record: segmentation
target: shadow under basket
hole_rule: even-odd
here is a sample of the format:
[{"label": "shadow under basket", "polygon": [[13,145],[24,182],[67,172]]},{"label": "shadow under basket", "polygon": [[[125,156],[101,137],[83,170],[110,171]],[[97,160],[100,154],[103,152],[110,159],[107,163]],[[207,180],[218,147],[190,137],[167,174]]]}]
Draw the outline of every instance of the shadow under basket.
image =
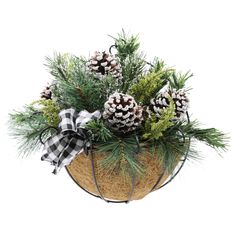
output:
[{"label": "shadow under basket", "polygon": [[136,200],[141,199],[151,192],[163,187],[171,181],[180,171],[186,161],[187,153],[184,158],[176,162],[176,166],[171,174],[164,170],[159,159],[148,152],[140,154],[138,156],[139,163],[144,167],[144,173],[140,176],[135,176],[125,177],[121,171],[108,172],[105,168],[101,168],[101,162],[107,155],[103,153],[94,152],[93,155],[78,154],[72,162],[66,168],[69,174],[76,184],[84,190],[94,196],[102,199],[108,202],[119,203],[125,202],[126,203],[132,200]]}]

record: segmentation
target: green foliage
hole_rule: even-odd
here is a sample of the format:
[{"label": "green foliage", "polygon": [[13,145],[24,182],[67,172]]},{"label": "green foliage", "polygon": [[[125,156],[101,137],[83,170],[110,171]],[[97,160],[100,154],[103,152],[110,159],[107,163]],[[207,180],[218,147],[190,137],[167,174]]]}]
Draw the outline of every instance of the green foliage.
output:
[{"label": "green foliage", "polygon": [[175,105],[172,99],[169,97],[170,104],[169,105],[165,110],[163,108],[163,110],[160,117],[157,122],[157,119],[155,115],[156,114],[151,114],[151,117],[146,120],[145,124],[145,128],[143,136],[144,139],[154,139],[156,140],[163,136],[163,132],[174,124],[173,121],[172,121],[175,116]]},{"label": "green foliage", "polygon": [[158,72],[163,71],[166,66],[165,62],[162,60],[156,57],[155,57],[152,63],[150,63],[151,65],[150,71],[153,72]]},{"label": "green foliage", "polygon": [[125,59],[129,56],[131,56],[135,54],[138,50],[140,46],[140,44],[138,41],[138,36],[130,35],[132,36],[127,35],[123,29],[122,32],[118,34],[118,36],[117,38],[111,37],[115,40],[115,44],[118,54],[117,54],[121,61],[125,61]]},{"label": "green foliage", "polygon": [[124,175],[128,176],[131,174],[139,175],[143,173],[143,168],[139,162],[138,161],[137,157],[137,153],[140,152],[136,137],[134,135],[122,138],[115,136],[114,136],[104,143],[98,146],[97,149],[100,152],[104,152],[108,154],[108,155],[101,163],[101,168],[105,168],[109,171],[114,171],[115,169],[119,169]]},{"label": "green foliage", "polygon": [[94,137],[94,140],[97,142],[107,142],[113,135],[109,129],[107,128],[102,120],[91,120],[86,126],[86,128],[92,132]]},{"label": "green foliage", "polygon": [[48,68],[50,73],[58,80],[73,81],[74,79],[75,74],[80,73],[80,69],[85,63],[86,61],[83,57],[79,58],[73,55],[67,54],[69,53],[62,54],[58,53],[54,53],[53,57],[46,57],[46,64],[45,64]]},{"label": "green foliage", "polygon": [[[187,159],[195,160],[199,158],[199,154],[193,147],[196,140],[204,142],[211,147],[217,150],[226,150],[227,146],[228,137],[224,134],[218,130],[213,128],[207,129],[203,129],[199,127],[199,123],[197,121],[193,121],[189,123],[186,121],[177,123],[164,131],[162,136],[157,140],[153,140],[150,143],[153,150],[153,154],[159,158],[162,162],[164,169],[171,173],[181,157],[185,155],[188,150]],[[191,139],[191,145],[189,144]]]},{"label": "green foliage", "polygon": [[52,90],[54,97],[60,105],[61,108],[68,108],[72,107],[79,111],[85,109],[91,112],[102,108],[104,103],[107,98],[105,87],[107,83],[112,84],[109,78],[102,81],[97,80],[88,74],[86,70],[86,64],[85,59],[67,55],[65,56],[59,54],[55,54],[54,58],[47,58],[48,63],[47,66],[55,77],[54,85],[52,88]]},{"label": "green foliage", "polygon": [[122,68],[122,73],[123,77],[121,86],[120,91],[124,93],[128,91],[129,87],[137,81],[138,77],[142,75],[143,73],[144,68],[146,64],[143,54],[138,51],[140,45],[138,41],[138,36],[134,36],[132,35],[130,36],[125,34],[124,30],[118,35],[117,39],[113,37],[115,41],[115,46],[117,50],[117,56],[119,57]]},{"label": "green foliage", "polygon": [[152,72],[142,77],[138,80],[138,82],[131,86],[130,91],[131,95],[133,95],[136,101],[139,102],[144,105],[149,105],[151,98],[155,97],[156,93],[162,88],[164,83],[163,82],[161,79],[160,73]]},{"label": "green foliage", "polygon": [[48,99],[42,99],[33,103],[34,104],[38,105],[41,107],[39,108],[45,118],[46,121],[47,119],[47,124],[50,126],[57,127],[60,121],[60,120],[58,115],[60,111],[60,107],[58,105],[54,100]]},{"label": "green foliage", "polygon": [[185,134],[187,136],[206,143],[208,145],[213,148],[217,150],[223,150],[223,151],[227,149],[228,141],[228,137],[222,132],[214,128],[210,128],[204,129],[200,128],[200,126],[199,124],[196,120],[189,123],[181,124],[181,128],[182,130]]},{"label": "green foliage", "polygon": [[128,56],[122,63],[121,61],[123,78],[122,80],[121,91],[124,93],[126,93],[132,84],[136,83],[136,82],[141,75],[143,74],[144,68],[146,65],[146,63],[142,55],[140,54],[134,54],[136,55]]},{"label": "green foliage", "polygon": [[[103,109],[104,104],[112,93],[116,91],[131,94],[137,102],[144,106],[149,105],[150,99],[154,97],[163,87],[167,85],[178,90],[184,87],[188,79],[193,76],[190,72],[184,73],[177,73],[175,69],[166,67],[164,61],[157,58],[151,63],[147,63],[144,56],[139,50],[140,44],[138,40],[138,36],[128,35],[123,30],[115,39],[115,47],[121,64],[123,80],[116,80],[110,75],[105,76],[102,80],[97,79],[87,71],[86,59],[68,54],[59,54],[55,53],[53,57],[46,57],[46,65],[54,79],[52,86],[53,100],[40,100],[28,106],[22,111],[10,114],[9,128],[12,136],[18,140],[20,145],[20,152],[25,155],[42,147],[38,137],[42,131],[49,126],[58,126],[59,120],[58,114],[61,109],[69,108],[73,107],[76,111],[86,110],[90,112]],[[174,123],[173,119],[175,116],[175,106],[173,100],[169,97],[170,104],[167,109],[162,111],[160,119],[153,114],[144,121],[144,127],[137,132],[142,141],[151,146],[155,155],[162,160],[163,166],[167,171],[171,172],[178,162],[180,157],[184,155],[188,149],[190,144],[190,140],[198,140],[204,142],[211,147],[217,150],[226,150],[228,137],[219,130],[212,128],[204,129],[200,128],[198,122],[194,121],[189,123],[185,122]],[[137,136],[133,134],[125,136],[111,131],[102,120],[94,120],[88,123],[86,128],[92,132],[94,140],[94,144],[98,151],[105,152],[109,155],[102,161],[101,166],[111,171],[118,169],[122,171],[125,175],[136,174],[142,174],[144,170],[140,163],[138,162],[137,153],[143,150],[138,149]],[[44,140],[52,134],[53,130],[47,130],[44,134]],[[190,149],[189,157],[196,157],[198,154]]]},{"label": "green foliage", "polygon": [[[186,136],[181,129],[179,125],[180,124],[175,124],[164,131],[162,136],[157,140],[153,140],[149,142],[151,146],[153,151],[153,155],[157,157],[161,162],[163,167],[168,173],[172,173],[177,164],[180,160],[180,159],[187,154],[187,159],[191,159],[194,160],[199,159],[199,155],[198,153],[194,148],[194,144],[190,137]],[[190,139],[191,143],[190,145]]]},{"label": "green foliage", "polygon": [[[41,148],[41,144],[39,138],[41,131],[47,127],[48,127],[48,121],[41,111],[37,110],[33,105],[30,105],[25,107],[26,108],[22,111],[17,111],[11,114],[10,113],[9,126],[10,135],[17,140],[17,141],[19,145],[19,152],[24,156],[26,156],[35,151]],[[45,132],[43,138],[45,139],[50,136],[51,132],[51,130],[47,130],[49,131]]]},{"label": "green foliage", "polygon": [[167,67],[164,61],[156,57],[151,64],[151,67],[149,71],[150,73],[153,72],[158,74],[159,75],[163,85],[164,87],[169,81],[169,80],[173,73],[175,73],[175,69],[173,68]]},{"label": "green foliage", "polygon": [[173,72],[169,78],[169,80],[168,78],[171,87],[176,89],[177,90],[182,89],[185,85],[186,81],[194,75],[192,74],[188,71],[189,72],[183,73],[185,74]]},{"label": "green foliage", "polygon": [[172,140],[163,140],[161,139],[156,142],[155,147],[155,152],[156,156],[159,158],[164,169],[165,170],[169,173],[172,173],[177,164],[180,160],[181,157],[184,156],[187,150],[187,144],[184,145],[180,143],[178,139],[173,139],[172,137]]}]

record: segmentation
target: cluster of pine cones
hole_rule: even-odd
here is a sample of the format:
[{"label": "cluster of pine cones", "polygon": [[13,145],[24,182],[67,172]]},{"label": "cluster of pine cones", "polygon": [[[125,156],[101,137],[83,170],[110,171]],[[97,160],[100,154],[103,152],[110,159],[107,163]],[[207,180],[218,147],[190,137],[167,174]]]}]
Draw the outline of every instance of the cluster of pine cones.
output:
[{"label": "cluster of pine cones", "polygon": [[[170,103],[169,99],[171,98],[174,102],[175,106],[175,120],[180,120],[185,115],[188,108],[189,101],[186,92],[183,90],[169,89],[164,92],[160,92],[155,98],[151,99],[150,104],[145,110],[140,106],[137,103],[133,97],[127,94],[116,92],[110,96],[107,102],[105,102],[104,107],[103,117],[110,125],[114,130],[125,133],[136,130],[140,126],[144,119],[144,116],[151,112],[156,114],[157,120],[159,119],[163,110],[167,109]],[[122,69],[118,58],[110,53],[104,52],[95,52],[95,54],[88,60],[87,65],[88,71],[94,76],[99,79],[101,79],[105,76],[109,74],[115,79],[122,80]],[[52,99],[52,92],[50,86],[47,86],[41,94],[41,98],[46,99]]]},{"label": "cluster of pine cones", "polygon": [[170,104],[169,99],[171,97],[175,105],[175,116],[177,120],[182,118],[185,114],[188,108],[189,103],[189,99],[188,99],[185,91],[183,90],[169,89],[169,90],[158,94],[155,98],[151,99],[149,109],[156,114],[157,118],[159,118],[163,109],[165,110],[169,105]]},{"label": "cluster of pine cones", "polygon": [[112,128],[116,130],[124,133],[136,130],[140,125],[144,119],[145,114],[148,110],[156,114],[157,120],[159,119],[163,110],[167,109],[170,103],[169,99],[170,97],[173,99],[175,106],[175,120],[181,120],[186,113],[188,106],[189,101],[186,94],[182,89],[177,91],[174,89],[158,94],[155,98],[151,99],[149,107],[145,111],[142,107],[137,104],[133,97],[129,95],[116,92],[110,96],[108,100],[104,105],[104,109],[103,118],[110,124]]},{"label": "cluster of pine cones", "polygon": [[[108,100],[104,105],[104,109],[103,118],[106,119],[113,129],[124,133],[132,131],[138,128],[144,119],[144,111],[142,107],[138,105],[132,96],[116,92],[110,96]],[[156,114],[157,119],[161,116],[161,112],[166,109],[169,105],[169,97],[171,97],[175,104],[175,114],[176,120],[181,119],[185,114],[188,108],[189,101],[184,90],[180,90],[176,91],[175,89],[169,89],[168,91],[160,93],[154,98],[150,100],[150,105],[146,111],[150,111]],[[109,53],[105,52],[96,52],[89,60],[87,64],[90,73],[99,79],[101,79],[106,75],[110,74],[113,78],[118,79],[122,79],[122,69],[118,58]]]}]

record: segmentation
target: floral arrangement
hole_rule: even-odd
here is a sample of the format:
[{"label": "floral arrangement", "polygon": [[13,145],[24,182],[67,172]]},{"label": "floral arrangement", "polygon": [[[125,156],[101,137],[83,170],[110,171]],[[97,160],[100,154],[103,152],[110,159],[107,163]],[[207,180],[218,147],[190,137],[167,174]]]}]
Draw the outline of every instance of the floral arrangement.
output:
[{"label": "floral arrangement", "polygon": [[137,36],[126,35],[124,31],[114,38],[114,43],[108,51],[97,51],[89,58],[80,57],[67,54],[56,54],[51,58],[46,58],[46,65],[53,79],[41,94],[41,98],[28,105],[21,111],[16,111],[10,114],[10,124],[11,134],[18,139],[20,152],[27,155],[33,151],[38,150],[43,146],[43,154],[42,159],[50,162],[54,167],[53,173],[58,173],[61,168],[70,166],[82,153],[89,158],[90,153],[104,153],[103,157],[98,161],[99,170],[111,173],[118,172],[125,178],[132,175],[142,179],[148,168],[140,161],[140,156],[151,155],[153,159],[158,159],[158,164],[165,173],[172,173],[183,156],[188,153],[187,159],[193,159],[198,157],[197,151],[193,149],[193,141],[200,141],[219,151],[227,149],[227,138],[224,133],[214,128],[201,128],[198,121],[190,119],[188,113],[190,88],[186,87],[186,83],[192,76],[191,72],[183,73],[177,72],[175,68],[167,67],[163,60],[156,58],[151,62],[147,62],[143,53],[139,51],[140,46]]}]

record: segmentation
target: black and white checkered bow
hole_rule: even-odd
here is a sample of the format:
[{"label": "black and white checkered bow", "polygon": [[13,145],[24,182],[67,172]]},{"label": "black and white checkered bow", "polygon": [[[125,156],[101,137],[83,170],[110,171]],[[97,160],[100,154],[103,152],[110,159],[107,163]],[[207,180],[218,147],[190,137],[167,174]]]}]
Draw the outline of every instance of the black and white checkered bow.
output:
[{"label": "black and white checkered bow", "polygon": [[88,111],[84,110],[78,113],[74,109],[69,109],[63,110],[58,114],[61,120],[58,127],[58,133],[48,138],[44,145],[43,157],[42,155],[41,160],[49,161],[53,165],[55,166],[53,173],[57,174],[60,169],[65,166],[71,163],[75,156],[85,150],[90,146],[90,142],[88,136],[88,131],[84,128],[87,123],[93,119],[100,119],[101,115],[100,111],[96,111],[93,113],[89,113]]}]

